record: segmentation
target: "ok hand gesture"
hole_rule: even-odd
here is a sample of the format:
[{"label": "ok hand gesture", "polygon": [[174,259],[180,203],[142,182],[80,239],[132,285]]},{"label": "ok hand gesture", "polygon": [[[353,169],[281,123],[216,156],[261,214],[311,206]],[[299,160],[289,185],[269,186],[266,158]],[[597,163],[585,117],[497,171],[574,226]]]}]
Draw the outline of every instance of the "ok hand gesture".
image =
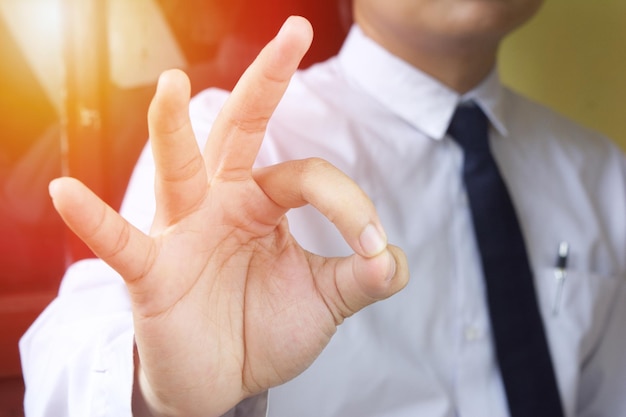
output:
[{"label": "ok hand gesture", "polygon": [[[210,416],[222,414],[244,398],[292,379],[312,363],[329,341],[339,323],[365,306],[398,292],[408,281],[407,263],[401,250],[388,245],[372,203],[356,184],[326,162],[316,159],[288,162],[259,170],[252,169],[267,123],[311,41],[312,31],[306,19],[289,18],[277,36],[265,47],[240,80],[216,120],[203,153],[197,147],[188,115],[189,83],[185,75],[177,70],[162,74],[149,113],[149,127],[156,167],[157,210],[150,235],[140,233],[78,181],[66,177],[54,181],[49,188],[56,208],[73,231],[125,279],[131,298],[138,356],[138,386],[150,410],[158,415]],[[356,253],[346,258],[325,258],[306,252],[291,236],[285,215],[288,209],[310,203],[333,222]]]}]

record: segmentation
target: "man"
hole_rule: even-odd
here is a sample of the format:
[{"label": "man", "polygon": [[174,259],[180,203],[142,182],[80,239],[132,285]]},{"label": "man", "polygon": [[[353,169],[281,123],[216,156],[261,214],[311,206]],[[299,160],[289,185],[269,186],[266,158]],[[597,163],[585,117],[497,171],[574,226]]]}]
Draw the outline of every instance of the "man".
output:
[{"label": "man", "polygon": [[[156,205],[151,208],[151,157],[145,154],[134,176],[124,210],[139,227],[154,218],[149,237],[130,226],[78,183],[66,178],[50,184],[53,202],[66,221],[125,281],[109,277],[95,260],[70,269],[57,299],[28,332],[21,345],[27,383],[27,415],[130,415],[132,390],[134,415],[217,415],[322,416],[512,416],[495,352],[480,257],[462,177],[463,151],[446,132],[456,108],[470,101],[488,116],[492,149],[514,201],[525,239],[564,416],[620,416],[626,408],[621,387],[626,379],[625,322],[626,181],[623,157],[613,145],[501,87],[493,70],[499,41],[538,10],[540,0],[354,0],[355,25],[338,57],[289,79],[310,41],[311,31],[304,20],[291,17],[230,94],[208,90],[193,101],[188,122],[186,78],[176,71],[162,75],[149,115],[156,181]],[[556,280],[555,258],[561,242],[568,246],[568,265],[557,264],[567,281]],[[344,320],[359,310],[400,290],[405,290]],[[201,157],[194,133],[204,150]]]}]

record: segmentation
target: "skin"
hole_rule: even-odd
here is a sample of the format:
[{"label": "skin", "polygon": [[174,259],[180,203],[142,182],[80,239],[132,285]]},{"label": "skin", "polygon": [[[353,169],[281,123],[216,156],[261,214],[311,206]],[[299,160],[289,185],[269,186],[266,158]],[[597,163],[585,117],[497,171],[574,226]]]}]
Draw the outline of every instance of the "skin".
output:
[{"label": "skin", "polygon": [[[402,290],[409,278],[404,252],[388,243],[373,205],[357,185],[330,164],[316,159],[293,161],[260,170],[251,170],[267,123],[311,41],[312,31],[306,19],[291,17],[244,74],[216,120],[204,151],[198,150],[188,117],[189,81],[180,71],[168,71],[161,76],[148,118],[156,169],[157,212],[149,236],[135,229],[77,180],[65,177],[51,182],[50,191],[55,207],[72,230],[124,278],[131,298],[136,344],[135,416],[219,416],[247,397],[294,378],[315,360],[344,319],[370,304]],[[493,68],[499,43],[509,33],[531,17],[542,3],[536,0],[354,0],[354,16],[366,34],[393,53],[461,93],[473,87]],[[297,244],[289,232],[284,213],[303,204],[311,204],[333,222],[356,253],[346,258],[324,258],[308,253]]]},{"label": "skin", "polygon": [[395,55],[432,76],[459,93],[467,92],[485,78],[495,65],[498,48],[503,38],[530,19],[539,9],[544,0],[353,0],[354,18],[366,34]]}]

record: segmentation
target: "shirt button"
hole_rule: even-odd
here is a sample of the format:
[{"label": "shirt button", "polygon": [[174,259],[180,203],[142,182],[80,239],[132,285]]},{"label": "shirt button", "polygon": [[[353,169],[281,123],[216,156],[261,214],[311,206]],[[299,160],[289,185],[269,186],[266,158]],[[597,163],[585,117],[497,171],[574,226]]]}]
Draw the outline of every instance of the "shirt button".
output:
[{"label": "shirt button", "polygon": [[469,342],[473,342],[478,340],[482,337],[482,333],[478,327],[471,325],[469,325],[465,327],[464,334],[465,340]]}]

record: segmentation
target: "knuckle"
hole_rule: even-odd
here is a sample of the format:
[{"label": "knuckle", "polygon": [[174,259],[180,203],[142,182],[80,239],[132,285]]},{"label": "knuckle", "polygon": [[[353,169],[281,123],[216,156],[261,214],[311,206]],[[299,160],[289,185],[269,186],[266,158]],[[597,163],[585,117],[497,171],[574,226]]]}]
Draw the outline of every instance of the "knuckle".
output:
[{"label": "knuckle", "polygon": [[172,170],[173,171],[160,172],[161,178],[164,182],[175,182],[184,181],[188,180],[192,178],[199,172],[204,168],[204,161],[199,155],[195,155],[188,160],[184,162],[178,167]]},{"label": "knuckle", "polygon": [[131,229],[128,223],[122,221],[120,225],[112,222],[110,217],[104,210],[97,222],[91,230],[89,234],[84,236],[84,240],[90,242],[90,246],[99,257],[106,260],[113,260],[128,247],[131,237]]},{"label": "knuckle", "polygon": [[322,158],[316,157],[312,157],[300,161],[298,165],[298,172],[300,179],[303,194],[308,201],[319,187],[324,177],[324,173],[327,172],[331,164]]},{"label": "knuckle", "polygon": [[175,138],[183,132],[189,127],[189,120],[186,111],[182,112],[176,108],[171,108],[165,109],[160,106],[156,106],[155,102],[152,102],[148,109],[148,119],[150,128],[155,130],[151,134],[168,139]]},{"label": "knuckle", "polygon": [[315,180],[319,179],[319,177],[330,170],[334,170],[334,166],[329,162],[321,158],[317,157],[311,157],[301,161],[300,168],[300,172],[302,177],[304,181]]},{"label": "knuckle", "polygon": [[311,157],[304,160],[307,166],[312,169],[329,169],[333,167],[331,163],[324,159],[319,157]]},{"label": "knuckle", "polygon": [[279,68],[271,66],[263,68],[261,73],[265,83],[276,87],[277,88],[284,88],[288,82],[290,77],[283,75]]},{"label": "knuckle", "polygon": [[238,131],[246,135],[252,135],[263,134],[265,131],[270,118],[270,116],[262,114],[254,114],[253,112],[242,109],[240,111],[240,116],[231,120],[232,126]]},{"label": "knuckle", "polygon": [[122,225],[121,229],[117,235],[117,238],[115,242],[111,247],[109,252],[106,256],[112,258],[124,251],[124,249],[128,246],[130,239],[130,228],[128,224],[124,222]]}]

